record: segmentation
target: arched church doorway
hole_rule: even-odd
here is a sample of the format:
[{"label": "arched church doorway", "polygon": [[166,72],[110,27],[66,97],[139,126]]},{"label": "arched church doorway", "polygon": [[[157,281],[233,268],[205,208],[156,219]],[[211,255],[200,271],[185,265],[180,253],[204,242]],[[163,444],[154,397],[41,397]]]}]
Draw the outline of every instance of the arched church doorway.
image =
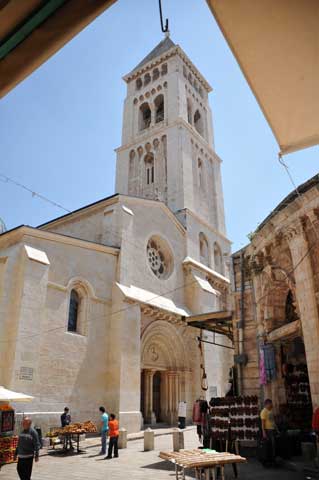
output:
[{"label": "arched church doorway", "polygon": [[184,343],[184,340],[178,328],[166,321],[154,321],[146,329],[142,337],[141,360],[142,371],[141,372],[141,411],[145,424],[155,425],[160,422],[172,425],[177,423],[177,416],[178,404],[180,400],[187,401],[188,391],[187,387],[190,370],[188,367],[188,359],[185,353],[187,349]]}]

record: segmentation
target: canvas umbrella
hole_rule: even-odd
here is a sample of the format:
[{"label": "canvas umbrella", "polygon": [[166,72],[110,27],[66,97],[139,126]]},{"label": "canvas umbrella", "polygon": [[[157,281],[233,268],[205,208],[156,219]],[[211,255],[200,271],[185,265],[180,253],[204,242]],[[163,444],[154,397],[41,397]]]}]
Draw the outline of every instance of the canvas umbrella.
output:
[{"label": "canvas umbrella", "polygon": [[21,402],[25,402],[32,401],[34,397],[21,393],[16,392],[9,390],[2,386],[0,386],[0,402],[8,401]]}]

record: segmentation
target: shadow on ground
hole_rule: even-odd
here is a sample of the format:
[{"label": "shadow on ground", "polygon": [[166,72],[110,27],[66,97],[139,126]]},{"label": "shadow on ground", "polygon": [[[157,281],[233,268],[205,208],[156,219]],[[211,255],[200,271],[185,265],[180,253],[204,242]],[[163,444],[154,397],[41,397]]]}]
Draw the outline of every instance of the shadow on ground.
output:
[{"label": "shadow on ground", "polygon": [[[238,478],[241,480],[300,480],[304,478],[303,474],[300,472],[294,472],[281,467],[275,468],[264,468],[259,462],[254,459],[250,459],[246,464],[238,465]],[[142,469],[170,471],[175,471],[175,468],[173,464],[167,461],[160,461],[158,462],[142,466]],[[225,475],[227,479],[233,479],[234,475],[231,464],[230,465],[225,466]],[[185,472],[187,476],[193,478],[193,470],[186,470]]]}]

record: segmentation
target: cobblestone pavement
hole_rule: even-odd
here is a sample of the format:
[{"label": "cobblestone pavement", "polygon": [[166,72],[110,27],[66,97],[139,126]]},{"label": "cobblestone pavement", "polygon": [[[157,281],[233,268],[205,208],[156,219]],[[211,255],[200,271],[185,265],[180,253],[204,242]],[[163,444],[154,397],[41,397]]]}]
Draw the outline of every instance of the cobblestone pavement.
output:
[{"label": "cobblestone pavement", "polygon": [[[119,459],[105,460],[98,455],[99,446],[90,446],[90,442],[85,445],[86,453],[72,456],[63,457],[56,454],[41,457],[39,463],[34,465],[32,480],[80,480],[84,479],[99,480],[106,479],[119,480],[141,480],[145,479],[160,480],[175,480],[175,475],[172,464],[161,460],[158,456],[160,450],[172,450],[172,435],[164,435],[155,438],[155,450],[150,452],[143,452],[143,443],[141,439],[128,442],[128,448],[120,451]],[[285,471],[281,469],[275,470],[264,470],[257,462],[252,460],[246,465],[239,466],[239,479],[246,480],[299,480],[303,478],[301,473]],[[16,465],[6,465],[0,472],[0,480],[17,480]],[[194,428],[185,432],[185,448],[197,448],[198,442]],[[233,479],[232,469],[226,469],[226,479]]]}]

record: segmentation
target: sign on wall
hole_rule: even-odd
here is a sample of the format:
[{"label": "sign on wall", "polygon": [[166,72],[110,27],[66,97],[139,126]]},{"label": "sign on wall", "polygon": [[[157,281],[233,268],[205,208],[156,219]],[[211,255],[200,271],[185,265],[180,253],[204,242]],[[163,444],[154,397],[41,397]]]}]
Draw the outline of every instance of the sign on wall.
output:
[{"label": "sign on wall", "polygon": [[22,380],[32,381],[33,379],[33,373],[34,369],[30,367],[20,367],[19,379]]}]

